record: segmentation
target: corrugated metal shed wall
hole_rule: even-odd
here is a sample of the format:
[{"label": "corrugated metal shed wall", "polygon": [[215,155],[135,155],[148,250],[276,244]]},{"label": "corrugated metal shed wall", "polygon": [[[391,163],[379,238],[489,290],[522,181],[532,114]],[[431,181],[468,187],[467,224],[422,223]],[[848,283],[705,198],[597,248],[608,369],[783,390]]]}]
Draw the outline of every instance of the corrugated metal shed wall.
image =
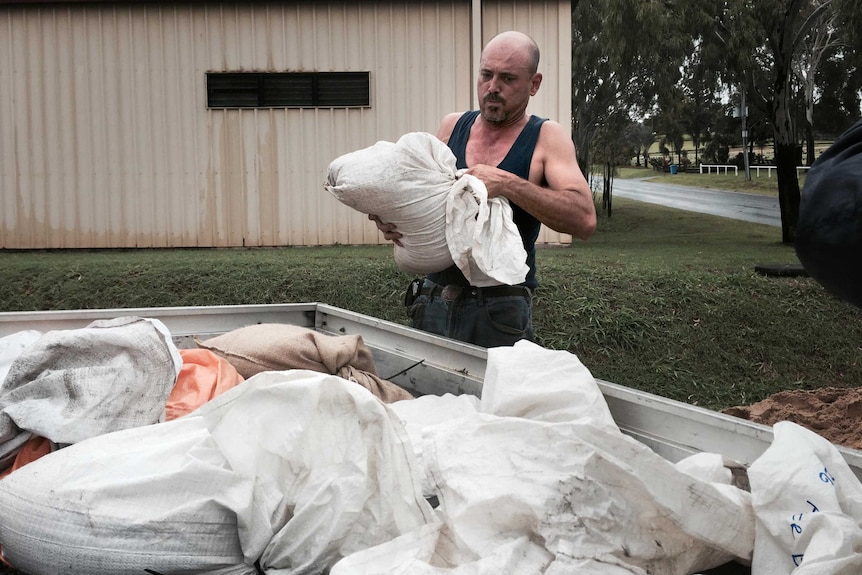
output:
[{"label": "corrugated metal shed wall", "polygon": [[[339,204],[321,188],[327,165],[335,156],[413,131],[434,131],[444,113],[470,108],[475,79],[471,62],[471,3],[456,0],[432,2],[318,2],[235,4],[54,4],[0,7],[0,248],[168,247],[306,245],[377,243],[383,240],[365,216]],[[302,109],[214,110],[206,109],[205,72],[226,71],[371,71],[372,106],[360,109]],[[500,29],[516,28],[533,34],[543,45],[543,71],[553,64],[560,39],[560,9],[567,2],[489,2],[483,5],[483,41]],[[553,117],[570,107],[554,100],[547,79],[531,111]]]}]

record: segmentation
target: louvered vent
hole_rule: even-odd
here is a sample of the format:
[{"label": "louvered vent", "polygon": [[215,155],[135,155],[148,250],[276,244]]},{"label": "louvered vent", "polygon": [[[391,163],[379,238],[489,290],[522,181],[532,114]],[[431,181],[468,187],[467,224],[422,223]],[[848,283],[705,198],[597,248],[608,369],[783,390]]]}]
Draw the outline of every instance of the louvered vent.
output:
[{"label": "louvered vent", "polygon": [[255,72],[209,72],[207,76],[207,107],[212,108],[313,108],[370,107],[370,72],[285,72],[277,73]]}]

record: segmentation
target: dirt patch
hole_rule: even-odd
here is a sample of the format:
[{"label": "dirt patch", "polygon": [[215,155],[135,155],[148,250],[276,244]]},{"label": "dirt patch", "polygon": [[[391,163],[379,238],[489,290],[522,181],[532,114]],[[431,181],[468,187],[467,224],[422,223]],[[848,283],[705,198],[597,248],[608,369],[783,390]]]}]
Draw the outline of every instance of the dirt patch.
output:
[{"label": "dirt patch", "polygon": [[844,388],[828,387],[814,390],[792,391],[779,392],[758,403],[748,406],[735,406],[722,411],[724,413],[762,424],[772,425],[780,421],[791,421],[814,432],[835,444],[862,450],[862,388]]}]

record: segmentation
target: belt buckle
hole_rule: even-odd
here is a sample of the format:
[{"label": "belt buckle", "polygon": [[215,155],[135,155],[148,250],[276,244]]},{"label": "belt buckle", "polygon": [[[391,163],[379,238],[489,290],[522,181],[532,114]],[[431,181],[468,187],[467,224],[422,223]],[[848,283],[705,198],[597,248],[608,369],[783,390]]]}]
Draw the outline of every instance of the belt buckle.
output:
[{"label": "belt buckle", "polygon": [[446,301],[454,301],[458,299],[462,292],[463,288],[456,284],[447,284],[442,290],[441,294],[441,298]]}]

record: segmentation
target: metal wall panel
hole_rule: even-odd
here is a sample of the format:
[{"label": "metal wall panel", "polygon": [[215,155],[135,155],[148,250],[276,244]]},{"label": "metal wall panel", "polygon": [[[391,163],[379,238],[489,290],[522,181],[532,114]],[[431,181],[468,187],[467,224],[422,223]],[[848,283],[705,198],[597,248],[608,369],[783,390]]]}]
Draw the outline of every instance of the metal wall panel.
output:
[{"label": "metal wall panel", "polygon": [[[356,244],[384,242],[374,226],[362,215],[336,202],[321,185],[329,162],[337,156],[412,131],[434,131],[445,113],[471,108],[475,82],[471,17],[479,0],[343,2],[228,3],[93,3],[0,5],[0,248],[180,247]],[[207,110],[205,76],[208,71],[313,71],[371,71],[372,107],[355,109],[295,109]],[[571,55],[565,33],[569,2],[487,2],[482,9],[484,41],[498,29],[523,29],[542,41],[543,68]],[[552,99],[547,79],[532,111],[563,120],[553,107],[568,110],[568,103]]]},{"label": "metal wall panel", "polygon": [[[301,245],[374,243],[382,241],[374,225],[324,192],[322,185],[328,163],[338,155],[413,131],[435,131],[440,118],[451,111],[470,107],[469,3],[453,0],[436,2],[336,2],[180,4],[54,4],[0,7],[0,248],[48,248]],[[229,70],[282,71],[371,71],[372,107],[356,109],[295,109],[207,110],[205,72]]]}]

